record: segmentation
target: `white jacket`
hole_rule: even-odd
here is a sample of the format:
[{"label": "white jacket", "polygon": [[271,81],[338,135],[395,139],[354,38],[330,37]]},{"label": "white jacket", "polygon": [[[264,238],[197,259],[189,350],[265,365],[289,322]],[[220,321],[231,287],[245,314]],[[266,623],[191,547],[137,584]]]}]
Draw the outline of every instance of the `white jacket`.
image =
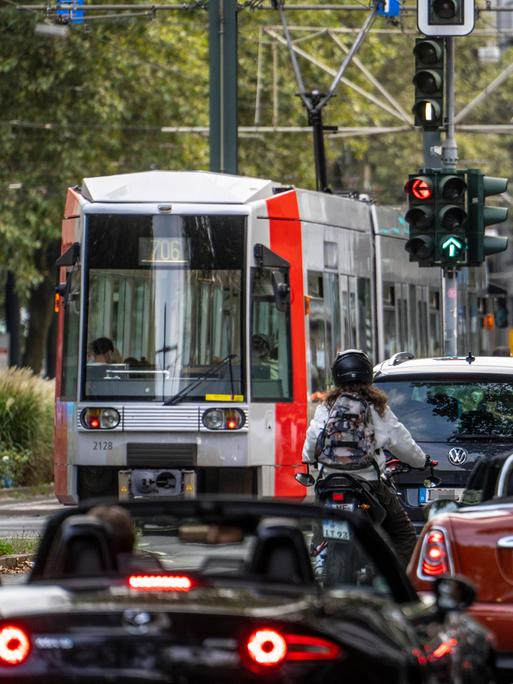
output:
[{"label": "white jacket", "polygon": [[[376,461],[381,472],[383,472],[386,459],[382,449],[387,449],[398,459],[415,468],[423,468],[426,460],[426,455],[416,443],[407,429],[397,418],[388,405],[382,417],[371,404],[370,410],[374,427],[376,445],[378,450],[376,454]],[[329,410],[325,403],[318,405],[314,416],[308,428],[302,454],[303,463],[315,463],[314,453],[317,437],[327,421]],[[372,467],[356,471],[357,476],[369,480],[377,480],[376,468]],[[335,472],[335,469],[327,468],[328,472]]]}]

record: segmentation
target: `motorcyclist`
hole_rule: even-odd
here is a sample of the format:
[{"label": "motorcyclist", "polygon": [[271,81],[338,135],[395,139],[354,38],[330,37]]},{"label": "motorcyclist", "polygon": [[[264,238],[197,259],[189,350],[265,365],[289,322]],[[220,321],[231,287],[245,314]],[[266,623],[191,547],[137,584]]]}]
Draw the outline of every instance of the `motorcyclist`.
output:
[{"label": "motorcyclist", "polygon": [[[351,473],[367,481],[387,514],[382,526],[392,541],[402,564],[407,565],[416,542],[416,533],[412,523],[394,491],[381,476],[384,471],[386,459],[383,450],[387,450],[398,459],[414,468],[423,468],[430,464],[430,459],[416,443],[407,429],[397,418],[389,407],[386,396],[382,391],[372,384],[373,374],[371,362],[363,351],[350,349],[338,354],[332,366],[332,375],[334,387],[327,395],[323,403],[318,406],[306,434],[302,458],[304,463],[315,464],[315,450],[318,436],[327,421],[330,410],[340,394],[351,394],[369,403],[375,447],[373,465]],[[324,473],[336,472],[324,465]]]}]

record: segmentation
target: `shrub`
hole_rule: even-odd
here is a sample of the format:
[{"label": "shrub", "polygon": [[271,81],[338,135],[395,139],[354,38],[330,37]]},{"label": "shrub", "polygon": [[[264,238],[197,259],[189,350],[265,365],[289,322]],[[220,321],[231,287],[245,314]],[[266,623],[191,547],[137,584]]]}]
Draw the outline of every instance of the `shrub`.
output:
[{"label": "shrub", "polygon": [[12,486],[21,486],[32,485],[52,481],[53,469],[53,423],[54,401],[54,383],[37,377],[27,368],[19,369],[11,368],[0,373],[0,479]]}]

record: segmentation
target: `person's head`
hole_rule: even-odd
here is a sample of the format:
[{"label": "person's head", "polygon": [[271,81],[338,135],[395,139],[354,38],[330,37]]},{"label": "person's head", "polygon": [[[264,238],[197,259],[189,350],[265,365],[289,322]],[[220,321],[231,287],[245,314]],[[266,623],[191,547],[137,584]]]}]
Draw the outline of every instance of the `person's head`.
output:
[{"label": "person's head", "polygon": [[373,405],[379,414],[383,415],[388,403],[386,394],[376,387],[372,385],[373,375],[372,365],[367,355],[361,350],[348,349],[337,355],[332,367],[332,377],[335,387],[327,395],[325,401],[330,407],[341,393],[355,394],[363,398]]},{"label": "person's head", "polygon": [[509,347],[507,346],[498,346],[493,350],[492,355],[495,356],[502,356],[509,357],[511,356],[511,352]]},{"label": "person's head", "polygon": [[362,350],[349,349],[337,355],[332,367],[332,374],[333,384],[337,387],[345,386],[353,384],[365,384],[372,385],[373,371],[371,363],[367,355]]},{"label": "person's head", "polygon": [[94,357],[94,360],[103,363],[109,363],[112,357],[114,351],[114,347],[113,343],[109,338],[105,337],[99,337],[91,342],[91,350]]},{"label": "person's head", "polygon": [[116,554],[125,553],[130,553],[133,551],[136,535],[134,522],[128,511],[120,506],[97,505],[89,510],[88,515],[103,522],[109,534],[113,549]]},{"label": "person's head", "polygon": [[255,333],[252,337],[252,349],[255,355],[260,357],[264,357],[269,356],[271,350],[271,346],[268,338],[265,334],[259,333]]}]

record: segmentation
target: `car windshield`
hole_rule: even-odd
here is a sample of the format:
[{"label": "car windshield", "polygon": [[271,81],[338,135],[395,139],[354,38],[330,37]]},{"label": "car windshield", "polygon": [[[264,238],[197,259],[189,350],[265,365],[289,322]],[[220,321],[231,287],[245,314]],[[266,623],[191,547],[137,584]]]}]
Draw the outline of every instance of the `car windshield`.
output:
[{"label": "car windshield", "polygon": [[[224,584],[246,582],[331,588],[357,587],[365,591],[387,596],[392,595],[388,579],[381,573],[379,559],[360,542],[361,532],[354,529],[351,519],[335,521],[329,512],[326,520],[301,515],[288,518],[278,509],[265,513],[251,511],[222,514],[216,511],[200,514],[185,507],[183,513],[167,512],[164,501],[158,508],[145,509],[144,504],[122,508],[118,506],[97,506],[85,514],[81,511],[67,517],[53,533],[47,558],[35,561],[39,579],[88,577],[115,574],[130,575],[169,573],[190,578],[192,582],[220,582]],[[121,547],[124,553],[116,553]]]},{"label": "car windshield", "polygon": [[448,382],[428,380],[416,381],[384,381],[379,382],[379,387],[386,392],[392,410],[408,429],[416,441],[444,442],[461,439],[513,438],[513,387],[510,383],[481,381],[473,382]]}]

